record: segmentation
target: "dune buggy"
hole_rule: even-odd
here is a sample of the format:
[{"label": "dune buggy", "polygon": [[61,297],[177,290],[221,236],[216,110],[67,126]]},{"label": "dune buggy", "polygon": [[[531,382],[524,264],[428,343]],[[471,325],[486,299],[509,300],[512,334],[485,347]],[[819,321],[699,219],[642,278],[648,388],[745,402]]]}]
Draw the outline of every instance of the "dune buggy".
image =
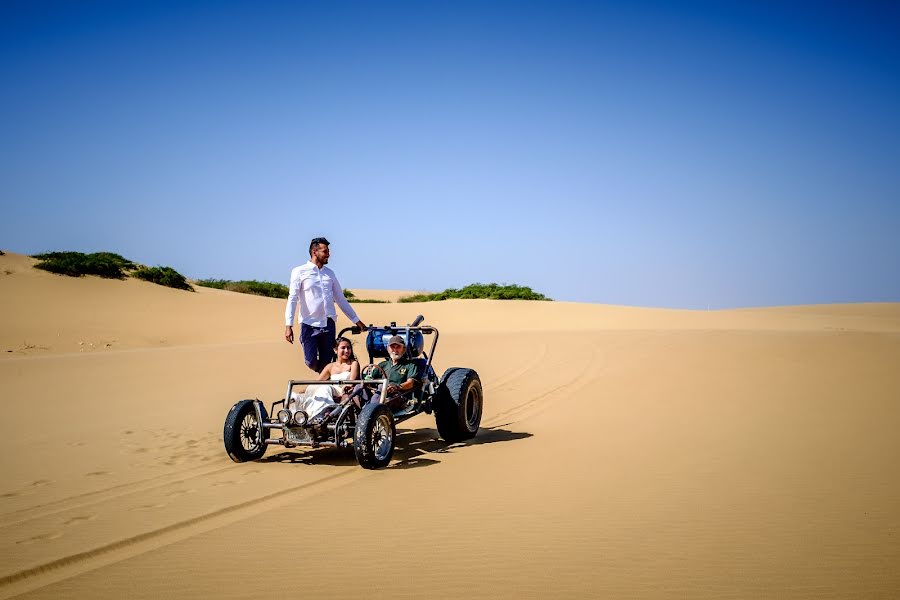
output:
[{"label": "dune buggy", "polygon": [[[348,448],[352,445],[358,462],[363,468],[374,469],[388,465],[393,455],[396,437],[396,425],[423,412],[434,414],[439,434],[448,444],[473,438],[479,429],[483,405],[483,390],[479,376],[474,369],[456,367],[447,369],[439,379],[432,364],[439,336],[437,327],[421,324],[425,317],[419,315],[410,325],[398,326],[394,322],[382,327],[368,326],[366,340],[369,363],[361,372],[361,379],[340,382],[354,388],[354,394],[343,394],[335,407],[323,416],[313,419],[301,410],[292,410],[291,401],[295,388],[326,383],[318,380],[289,380],[284,398],[273,402],[268,412],[260,399],[247,399],[237,402],[228,413],[224,427],[224,445],[229,456],[237,463],[260,459],[271,444],[290,448],[299,446]],[[399,395],[387,396],[388,380],[373,360],[388,357],[387,342],[394,335],[402,336],[406,344],[406,357],[416,362],[420,376],[414,388]],[[354,336],[362,333],[359,327],[348,327],[339,332],[339,337],[349,332]],[[430,352],[423,352],[425,336],[431,337]],[[374,397],[371,401],[359,400],[368,396]],[[388,404],[401,408],[391,411]]]}]

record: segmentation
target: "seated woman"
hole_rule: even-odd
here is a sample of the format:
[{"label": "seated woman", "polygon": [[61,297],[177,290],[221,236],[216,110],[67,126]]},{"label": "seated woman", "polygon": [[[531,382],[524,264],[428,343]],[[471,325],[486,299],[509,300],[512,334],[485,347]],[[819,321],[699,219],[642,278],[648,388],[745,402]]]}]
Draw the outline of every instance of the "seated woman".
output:
[{"label": "seated woman", "polygon": [[343,387],[338,383],[342,381],[359,379],[360,365],[354,354],[352,344],[347,338],[341,337],[336,340],[335,349],[337,356],[337,360],[325,366],[319,375],[318,380],[336,382],[328,384],[315,384],[308,386],[304,392],[291,394],[293,401],[288,408],[294,413],[301,410],[307,413],[310,420],[337,406],[336,400],[340,398],[343,392]]}]

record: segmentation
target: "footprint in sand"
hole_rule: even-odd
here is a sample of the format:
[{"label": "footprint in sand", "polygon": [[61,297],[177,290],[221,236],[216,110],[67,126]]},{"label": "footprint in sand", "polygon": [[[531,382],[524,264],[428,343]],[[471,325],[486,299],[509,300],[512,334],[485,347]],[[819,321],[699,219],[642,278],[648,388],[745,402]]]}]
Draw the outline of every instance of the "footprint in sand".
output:
[{"label": "footprint in sand", "polygon": [[95,472],[90,472],[85,474],[85,476],[91,477],[102,476],[107,476],[112,474],[111,472],[107,471],[93,471]]},{"label": "footprint in sand", "polygon": [[29,544],[42,541],[46,541],[56,539],[62,537],[63,534],[60,532],[53,532],[49,533],[37,535],[23,540],[16,541],[16,545],[23,544]]},{"label": "footprint in sand", "polygon": [[51,480],[41,479],[39,480],[33,481],[31,484],[32,487],[38,487],[47,485],[51,483]]},{"label": "footprint in sand", "polygon": [[0,498],[11,498],[16,497],[21,495],[21,493],[19,492],[5,492],[7,493],[0,494]]},{"label": "footprint in sand", "polygon": [[70,518],[64,521],[63,525],[70,526],[80,524],[89,521],[93,520],[97,517],[93,513],[88,515],[81,515]]},{"label": "footprint in sand", "polygon": [[75,441],[71,442],[68,442],[67,445],[71,447],[80,447],[86,445],[86,442],[82,441]]},{"label": "footprint in sand", "polygon": [[168,497],[175,497],[192,493],[196,492],[196,490],[194,489],[187,489],[185,490],[175,490],[167,494]]}]

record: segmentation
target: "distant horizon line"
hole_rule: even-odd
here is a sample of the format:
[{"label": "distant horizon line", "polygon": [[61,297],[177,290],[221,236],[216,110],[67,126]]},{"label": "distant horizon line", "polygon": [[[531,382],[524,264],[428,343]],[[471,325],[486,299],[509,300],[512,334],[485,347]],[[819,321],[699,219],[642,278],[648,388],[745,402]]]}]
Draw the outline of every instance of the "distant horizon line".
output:
[{"label": "distant horizon line", "polygon": [[[556,304],[573,304],[600,305],[614,307],[659,310],[702,312],[788,308],[864,305],[883,305],[900,304],[900,299],[892,300],[817,301],[780,304],[764,304],[716,307],[709,303],[706,308],[701,307],[695,308],[690,307],[644,304],[625,304],[599,301],[565,300],[553,298],[552,302]],[[346,286],[348,290],[408,292],[412,294],[437,294],[449,289],[461,289],[459,288],[446,288],[437,292],[426,289],[393,289],[351,286]],[[450,300],[487,300],[533,302],[547,302],[543,300],[473,298],[453,298],[445,300],[436,300],[430,302],[440,302]],[[0,256],[7,255],[15,255],[37,260],[34,254],[19,252],[0,248]],[[201,277],[185,277],[188,281],[195,283],[200,280],[247,281],[251,280],[234,280],[221,278]],[[82,252],[70,250],[47,250],[36,254],[55,252]],[[265,283],[280,283],[259,279],[253,281]],[[491,285],[478,282],[474,282],[466,285]],[[402,304],[395,301],[384,301],[383,303]],[[499,285],[520,285],[518,284],[495,284]],[[106,250],[101,252],[119,253]]]}]

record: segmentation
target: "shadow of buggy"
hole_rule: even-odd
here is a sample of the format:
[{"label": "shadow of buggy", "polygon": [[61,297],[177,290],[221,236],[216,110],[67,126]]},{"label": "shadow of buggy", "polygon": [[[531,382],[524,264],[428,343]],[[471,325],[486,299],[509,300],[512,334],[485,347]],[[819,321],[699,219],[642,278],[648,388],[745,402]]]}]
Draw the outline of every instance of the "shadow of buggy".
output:
[{"label": "shadow of buggy", "polygon": [[[531,433],[510,431],[498,428],[480,428],[478,436],[461,442],[450,444],[439,438],[439,433],[435,428],[398,431],[393,458],[399,460],[389,469],[406,469],[432,465],[439,463],[427,455],[449,453],[476,445],[513,441],[533,437]],[[313,452],[298,453],[292,452],[282,452],[263,458],[258,462],[342,466],[350,466],[357,463],[356,457],[345,449],[329,447]]]}]

